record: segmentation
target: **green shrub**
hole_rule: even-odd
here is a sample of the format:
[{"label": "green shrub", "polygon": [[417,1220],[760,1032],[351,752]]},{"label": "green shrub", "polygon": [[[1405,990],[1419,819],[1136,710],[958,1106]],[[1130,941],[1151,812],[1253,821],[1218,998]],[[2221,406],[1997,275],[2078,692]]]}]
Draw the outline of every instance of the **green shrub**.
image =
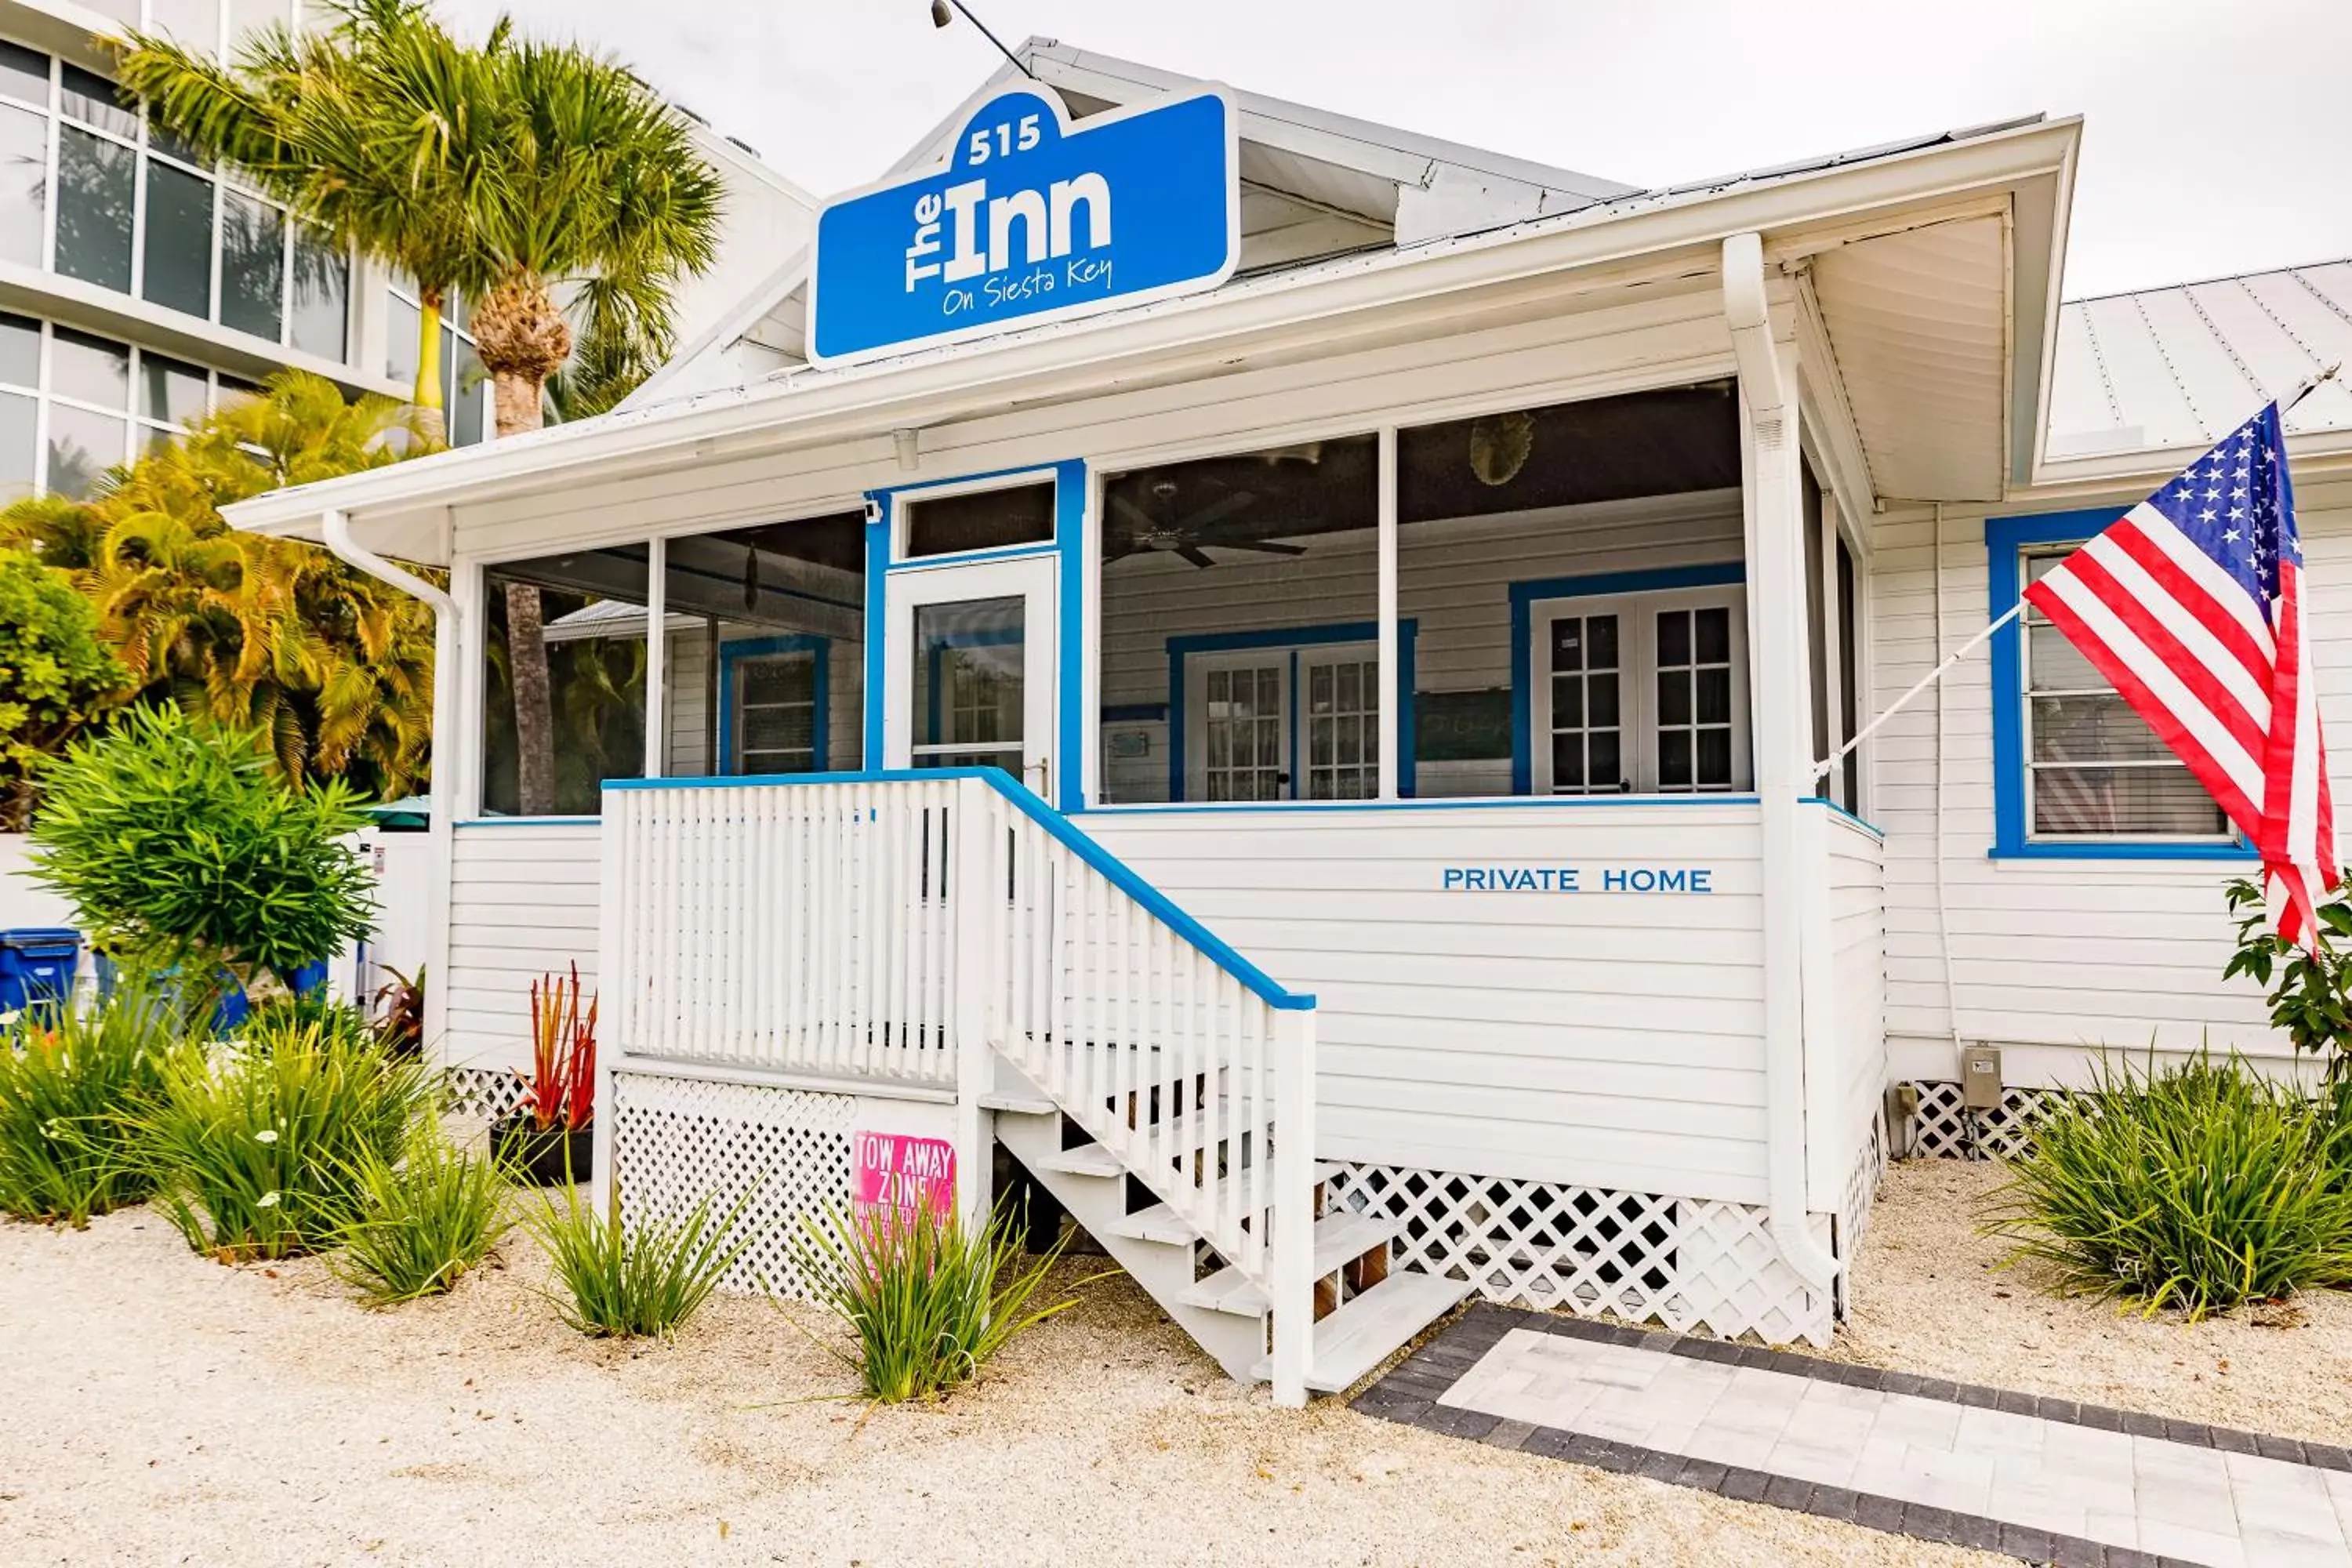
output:
[{"label": "green shrub", "polygon": [[2264,987],[2273,1026],[2285,1034],[2297,1050],[2324,1058],[2326,1078],[2332,1085],[2352,1074],[2352,887],[2342,889],[2315,908],[2322,942],[2314,950],[2279,937],[2271,921],[2263,889],[2251,879],[2240,879],[2229,883],[2224,894],[2237,926],[2237,948],[2222,971],[2225,978],[2244,974]]},{"label": "green shrub", "polygon": [[139,1125],[161,1206],[194,1248],[227,1261],[281,1258],[326,1247],[364,1214],[366,1199],[362,1175],[371,1159],[391,1162],[403,1152],[431,1100],[431,1080],[418,1064],[393,1060],[368,1040],[352,1041],[316,1024],[209,1055],[200,1043],[183,1045],[165,1060],[161,1102]]},{"label": "green shrub", "polygon": [[35,769],[127,698],[133,683],[130,672],[100,640],[97,612],[66,573],[26,550],[0,549],[0,831],[20,831],[35,805]]},{"label": "green shrub", "polygon": [[887,1208],[848,1216],[829,1207],[821,1222],[806,1219],[794,1248],[796,1266],[820,1301],[849,1327],[858,1344],[855,1353],[837,1352],[858,1372],[864,1394],[879,1403],[935,1398],[977,1373],[1013,1336],[1076,1304],[1073,1297],[1033,1307],[1061,1252],[1060,1244],[1024,1268],[1014,1215],[1005,1210],[975,1235],[954,1215],[934,1215],[924,1199],[910,1216]]},{"label": "green shrub", "polygon": [[169,705],[132,709],[100,738],[81,740],[43,771],[45,804],[33,823],[34,876],[70,900],[102,949],[207,973],[225,963],[243,977],[263,968],[283,979],[303,965],[330,957],[368,931],[374,910],[368,875],[349,838],[367,820],[341,780],[316,787],[278,781],[259,734],[212,727]]},{"label": "green shrub", "polygon": [[2234,1058],[2218,1064],[2200,1058],[2160,1072],[2103,1065],[2089,1090],[2053,1098],[2035,1127],[2032,1152],[2013,1163],[1990,1231],[2017,1243],[2012,1256],[2044,1259],[2061,1269],[2066,1288],[2120,1297],[2148,1311],[2178,1307],[2192,1321],[2244,1302],[2352,1279],[2352,1193],[2340,1179],[2352,1130],[2338,1121],[2328,1103],[2258,1078]]},{"label": "green shrub", "polygon": [[29,1219],[63,1220],[79,1228],[91,1215],[146,1198],[152,1181],[134,1154],[137,1121],[152,1109],[161,1089],[163,1063],[174,1033],[168,1009],[158,1005],[146,984],[126,975],[109,996],[82,1010],[68,1006],[28,1009],[0,1031],[0,1212]]},{"label": "green shrub", "polygon": [[755,1237],[739,1229],[751,1194],[748,1193],[722,1215],[708,1194],[680,1220],[648,1220],[629,1230],[583,1203],[576,1187],[566,1184],[561,1205],[551,1199],[523,1223],[546,1251],[559,1289],[549,1292],[564,1323],[591,1337],[669,1336],[706,1302],[724,1274]]},{"label": "green shrub", "polygon": [[269,1049],[289,1039],[299,1043],[314,1034],[328,1037],[339,1045],[357,1048],[372,1045],[383,1047],[375,1029],[363,1011],[352,1004],[336,1001],[321,987],[303,997],[281,994],[254,1006],[236,1033],[248,1047]]},{"label": "green shrub", "polygon": [[378,1305],[388,1305],[448,1290],[481,1261],[514,1225],[501,1211],[508,1180],[490,1157],[462,1152],[430,1118],[420,1121],[397,1164],[373,1149],[363,1152],[353,1175],[359,1212],[336,1230],[331,1267]]}]

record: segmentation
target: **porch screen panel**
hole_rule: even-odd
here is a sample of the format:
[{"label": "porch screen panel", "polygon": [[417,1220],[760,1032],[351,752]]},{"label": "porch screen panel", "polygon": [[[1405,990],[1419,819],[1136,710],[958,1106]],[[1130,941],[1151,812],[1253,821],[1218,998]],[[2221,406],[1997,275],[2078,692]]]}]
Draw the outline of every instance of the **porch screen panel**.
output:
[{"label": "porch screen panel", "polygon": [[1500,409],[1398,430],[1398,615],[1411,686],[1398,695],[1401,793],[1425,798],[1612,793],[1655,788],[1650,781],[1648,622],[1639,596],[1698,567],[1739,560],[1742,549],[1741,462],[1733,384],[1716,381],[1564,403]]},{"label": "porch screen panel", "polygon": [[657,771],[669,777],[854,771],[863,763],[866,521],[860,511],[763,521],[711,532],[670,537],[665,543],[665,668],[661,732],[656,741]]},{"label": "porch screen panel", "polygon": [[1345,434],[1106,475],[1099,527],[1098,799],[1113,804],[1193,801],[1228,804],[1379,798],[1378,437]]},{"label": "porch screen panel", "polygon": [[646,759],[648,547],[638,544],[575,552],[501,564],[487,572],[488,634],[485,649],[482,812],[490,816],[590,816],[600,815],[604,780],[642,776]]}]

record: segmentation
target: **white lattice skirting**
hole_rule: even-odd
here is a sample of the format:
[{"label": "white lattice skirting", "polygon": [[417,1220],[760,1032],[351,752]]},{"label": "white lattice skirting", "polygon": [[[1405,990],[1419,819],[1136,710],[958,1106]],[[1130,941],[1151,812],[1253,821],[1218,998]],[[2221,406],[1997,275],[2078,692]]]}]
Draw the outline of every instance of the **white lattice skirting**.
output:
[{"label": "white lattice skirting", "polygon": [[[1780,1260],[1760,1206],[1349,1163],[1329,1185],[1332,1200],[1402,1224],[1393,1249],[1400,1265],[1472,1282],[1486,1299],[1498,1303],[1656,1321],[1678,1331],[1701,1326],[1724,1338],[1752,1333],[1769,1342],[1829,1343],[1833,1315],[1830,1296],[1805,1286]],[[1829,1216],[1812,1216],[1821,1241],[1829,1243]]]},{"label": "white lattice skirting", "polygon": [[1947,1080],[1915,1080],[1912,1087],[1918,1092],[1918,1108],[1908,1125],[1910,1156],[1974,1159],[2014,1157],[2031,1149],[2032,1122],[2054,1089],[2005,1086],[2000,1108],[1974,1112],[1964,1109],[1962,1084]]},{"label": "white lattice skirting", "polygon": [[682,1218],[707,1196],[722,1215],[751,1191],[737,1232],[754,1238],[721,1281],[730,1289],[791,1296],[808,1293],[792,1258],[803,1218],[819,1218],[825,1207],[845,1212],[850,1202],[851,1132],[856,1102],[854,1097],[630,1072],[613,1075],[614,1167],[625,1226]]},{"label": "white lattice skirting", "polygon": [[486,1123],[499,1121],[515,1108],[521,1097],[523,1085],[514,1071],[507,1068],[448,1068],[442,1074],[445,1107],[451,1113],[478,1117]]}]

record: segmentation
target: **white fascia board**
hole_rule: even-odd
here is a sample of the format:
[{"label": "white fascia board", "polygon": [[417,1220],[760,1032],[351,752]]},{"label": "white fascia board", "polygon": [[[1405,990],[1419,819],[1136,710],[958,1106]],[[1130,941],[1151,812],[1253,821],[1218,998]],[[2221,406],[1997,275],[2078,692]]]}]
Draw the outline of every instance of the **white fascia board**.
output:
[{"label": "white fascia board", "polygon": [[1159,302],[1128,312],[834,371],[795,373],[786,378],[496,442],[257,497],[224,510],[234,526],[267,533],[303,535],[328,508],[357,513],[477,501],[541,488],[565,468],[656,467],[727,445],[729,456],[800,447],[872,429],[922,426],[1052,386],[1064,395],[1131,374],[1138,363],[1181,353],[1229,356],[1249,337],[1311,339],[1329,319],[1384,309],[1436,306],[1464,291],[1717,244],[1727,235],[1842,219],[1879,208],[1895,222],[1907,206],[2043,175],[2074,157],[2081,122],[2068,119],[2001,132],[1979,140],[1714,191],[1663,195],[1425,244],[1408,252],[1380,251],[1239,281],[1208,294]]},{"label": "white fascia board", "polygon": [[[2122,489],[2131,495],[2127,506],[2151,493],[2205,455],[2212,444],[2201,440],[2185,445],[2038,462],[2030,491],[2011,493],[2009,501],[2098,500],[2107,491]],[[2323,475],[2352,474],[2352,430],[2335,430],[2287,437],[2286,448],[2298,483]]]}]

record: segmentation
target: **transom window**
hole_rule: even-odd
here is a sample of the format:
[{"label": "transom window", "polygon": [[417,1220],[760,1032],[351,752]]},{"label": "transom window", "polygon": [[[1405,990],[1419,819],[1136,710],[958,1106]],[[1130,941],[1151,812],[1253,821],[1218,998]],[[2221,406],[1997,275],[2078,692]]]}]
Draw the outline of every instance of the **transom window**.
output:
[{"label": "transom window", "polygon": [[1672,593],[1542,601],[1533,605],[1536,792],[1560,795],[1734,792],[1750,788],[1743,590],[1737,585]]},{"label": "transom window", "polygon": [[[2226,817],[2197,779],[2057,627],[2028,605],[2021,653],[2026,814],[2030,838],[2047,841],[2128,838],[2228,843],[2232,836]],[[2030,547],[2021,554],[2021,581],[2030,584],[2046,574],[2070,552],[2072,545]]]}]

